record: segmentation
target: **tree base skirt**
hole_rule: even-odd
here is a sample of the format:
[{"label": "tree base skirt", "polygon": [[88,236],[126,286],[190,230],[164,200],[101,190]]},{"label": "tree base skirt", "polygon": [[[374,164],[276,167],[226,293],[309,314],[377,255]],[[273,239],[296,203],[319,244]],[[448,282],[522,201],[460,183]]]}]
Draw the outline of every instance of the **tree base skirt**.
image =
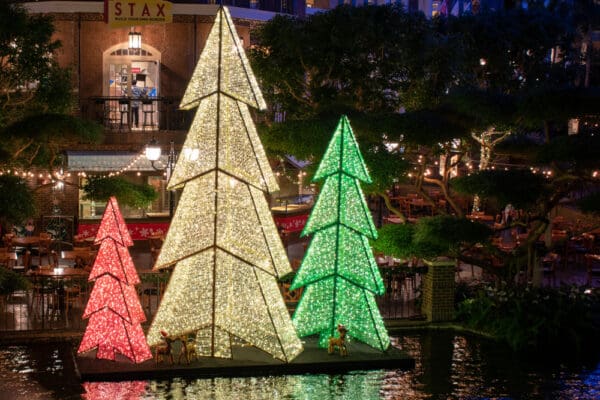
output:
[{"label": "tree base skirt", "polygon": [[326,349],[318,348],[318,337],[302,338],[305,350],[290,363],[284,363],[253,347],[244,347],[234,346],[232,359],[201,357],[188,365],[184,362],[178,363],[178,348],[174,352],[174,365],[167,361],[157,362],[153,359],[135,365],[123,357],[117,356],[117,361],[95,359],[95,351],[76,356],[75,360],[80,378],[84,381],[117,381],[155,379],[177,377],[191,377],[196,378],[222,376],[257,376],[311,373],[338,373],[355,370],[388,369],[410,369],[415,367],[415,360],[402,351],[392,346],[382,353],[360,342],[354,341],[347,343],[348,356],[343,357],[336,353],[329,355]]}]

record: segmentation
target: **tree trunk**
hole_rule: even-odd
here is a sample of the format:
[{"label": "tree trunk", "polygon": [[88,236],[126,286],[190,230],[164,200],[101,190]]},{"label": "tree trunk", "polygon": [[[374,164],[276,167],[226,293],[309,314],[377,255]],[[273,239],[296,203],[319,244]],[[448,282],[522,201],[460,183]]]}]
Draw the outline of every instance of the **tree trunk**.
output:
[{"label": "tree trunk", "polygon": [[551,139],[550,138],[550,126],[549,122],[545,120],[543,123],[543,127],[545,140],[545,144],[549,144]]},{"label": "tree trunk", "polygon": [[391,200],[387,193],[383,192],[384,193],[376,193],[382,197],[389,211],[393,213],[393,214],[401,219],[402,223],[406,223],[406,216],[397,208],[392,205]]},{"label": "tree trunk", "polygon": [[588,32],[586,36],[586,63],[584,83],[584,88],[588,88],[590,84],[591,66],[592,60],[592,56],[593,46],[591,34],[592,33],[592,29],[591,25],[588,25]]},{"label": "tree trunk", "polygon": [[527,258],[527,278],[531,280],[534,287],[540,287],[542,283],[543,273],[540,261],[537,255],[536,243],[538,239],[546,230],[548,226],[547,222],[540,221],[538,225],[531,230],[527,242],[528,257]]}]

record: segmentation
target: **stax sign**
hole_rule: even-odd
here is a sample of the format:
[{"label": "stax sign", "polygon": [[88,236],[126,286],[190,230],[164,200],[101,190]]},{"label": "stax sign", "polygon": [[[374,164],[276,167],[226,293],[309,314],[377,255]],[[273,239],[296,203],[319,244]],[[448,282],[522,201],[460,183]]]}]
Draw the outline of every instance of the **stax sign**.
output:
[{"label": "stax sign", "polygon": [[104,20],[111,27],[117,28],[160,23],[168,23],[172,22],[172,3],[160,0],[104,0]]}]

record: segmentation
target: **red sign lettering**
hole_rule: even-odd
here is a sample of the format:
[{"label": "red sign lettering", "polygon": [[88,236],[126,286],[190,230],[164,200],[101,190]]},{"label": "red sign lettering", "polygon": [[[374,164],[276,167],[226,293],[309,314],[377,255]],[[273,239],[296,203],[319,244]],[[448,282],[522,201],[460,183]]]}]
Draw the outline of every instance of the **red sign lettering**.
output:
[{"label": "red sign lettering", "polygon": [[165,4],[157,4],[157,16],[161,16],[165,17],[164,10]]}]

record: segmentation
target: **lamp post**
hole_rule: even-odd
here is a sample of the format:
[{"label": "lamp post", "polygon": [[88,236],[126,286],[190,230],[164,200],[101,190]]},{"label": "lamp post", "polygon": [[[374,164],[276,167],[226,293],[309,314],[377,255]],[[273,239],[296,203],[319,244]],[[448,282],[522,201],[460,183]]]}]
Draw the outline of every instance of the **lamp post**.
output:
[{"label": "lamp post", "polygon": [[140,32],[136,32],[133,27],[132,29],[129,33],[128,38],[129,50],[131,54],[138,55],[140,54],[140,51],[142,47],[142,35]]},{"label": "lamp post", "polygon": [[[167,160],[167,165],[163,168],[159,168],[155,163],[160,159],[162,151],[160,146],[156,140],[152,139],[146,147],[145,152],[146,157],[150,162],[153,169],[157,171],[166,172],[166,179],[167,184],[171,176],[176,160],[176,155],[174,145],[174,141],[170,141],[170,147]],[[169,216],[172,217],[174,208],[174,195],[173,191],[169,191]]]}]

